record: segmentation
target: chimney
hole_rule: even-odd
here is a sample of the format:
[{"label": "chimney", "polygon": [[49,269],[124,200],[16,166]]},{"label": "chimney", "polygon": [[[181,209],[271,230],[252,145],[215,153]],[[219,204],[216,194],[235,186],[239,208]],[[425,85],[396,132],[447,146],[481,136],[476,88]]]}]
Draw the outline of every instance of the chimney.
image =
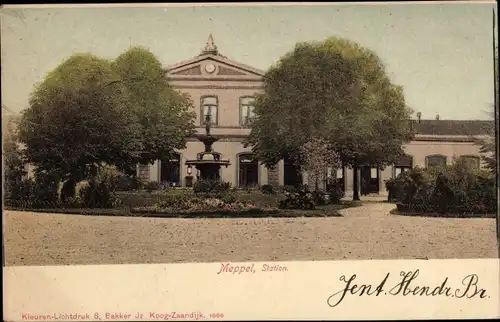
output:
[{"label": "chimney", "polygon": [[422,113],[421,112],[417,112],[416,114],[418,123],[422,122],[421,121],[421,117]]},{"label": "chimney", "polygon": [[438,120],[440,119],[439,113],[438,115],[437,113],[435,119]]}]

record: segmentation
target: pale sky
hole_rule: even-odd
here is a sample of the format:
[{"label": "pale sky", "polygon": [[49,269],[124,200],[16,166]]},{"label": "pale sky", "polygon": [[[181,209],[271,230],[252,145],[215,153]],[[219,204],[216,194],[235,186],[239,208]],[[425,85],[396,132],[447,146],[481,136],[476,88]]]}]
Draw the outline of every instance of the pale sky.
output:
[{"label": "pale sky", "polygon": [[[405,4],[387,5],[379,4],[357,5],[351,3],[346,5],[296,6],[231,6],[99,8],[54,8],[2,9],[1,47],[2,63],[2,103],[17,112],[27,107],[29,96],[35,85],[60,63],[74,53],[89,52],[104,58],[114,58],[132,46],[140,45],[149,48],[166,66],[197,56],[205,44],[209,33],[212,33],[219,51],[230,59],[265,70],[294,47],[297,42],[326,39],[331,36],[340,36],[357,42],[375,51],[383,61],[393,82],[403,86],[408,105],[421,112],[424,119],[433,119],[437,113],[441,119],[486,119],[493,103],[493,55],[492,4]],[[20,12],[20,18],[14,18]]]}]

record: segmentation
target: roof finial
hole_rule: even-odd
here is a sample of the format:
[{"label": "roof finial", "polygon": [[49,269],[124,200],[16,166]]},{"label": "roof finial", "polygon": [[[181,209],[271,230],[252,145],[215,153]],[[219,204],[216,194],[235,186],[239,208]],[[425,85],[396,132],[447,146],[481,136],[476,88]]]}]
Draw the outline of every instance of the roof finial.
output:
[{"label": "roof finial", "polygon": [[217,47],[214,42],[212,34],[210,33],[206,44],[202,52],[202,54],[212,54],[217,55],[218,53]]}]

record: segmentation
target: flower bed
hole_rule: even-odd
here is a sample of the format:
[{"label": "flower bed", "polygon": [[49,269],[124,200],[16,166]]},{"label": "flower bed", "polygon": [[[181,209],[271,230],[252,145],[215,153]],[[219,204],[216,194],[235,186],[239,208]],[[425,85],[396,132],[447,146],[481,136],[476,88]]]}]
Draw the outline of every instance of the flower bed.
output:
[{"label": "flower bed", "polygon": [[236,200],[236,199],[229,196],[222,198],[218,198],[210,197],[206,198],[195,196],[193,197],[181,198],[177,198],[169,200],[163,200],[151,206],[142,206],[130,208],[132,212],[141,213],[174,213],[178,214],[195,213],[200,213],[233,212],[237,213],[246,212],[275,212],[278,210],[273,207],[259,207],[253,204]]}]

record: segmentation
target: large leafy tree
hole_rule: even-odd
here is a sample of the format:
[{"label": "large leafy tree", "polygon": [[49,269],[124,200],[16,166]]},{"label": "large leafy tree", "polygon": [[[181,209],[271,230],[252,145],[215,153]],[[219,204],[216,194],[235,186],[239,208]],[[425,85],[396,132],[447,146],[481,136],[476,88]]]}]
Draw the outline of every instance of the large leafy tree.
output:
[{"label": "large leafy tree", "polygon": [[189,98],[176,92],[169,86],[165,77],[165,72],[157,58],[147,50],[140,48],[132,48],[113,61],[104,60],[89,54],[81,54],[73,56],[64,62],[48,75],[31,96],[29,108],[24,112],[20,125],[20,140],[25,143],[28,161],[35,164],[40,170],[58,173],[62,180],[67,180],[67,189],[62,189],[65,196],[73,195],[76,182],[97,175],[97,168],[104,164],[114,165],[125,172],[134,172],[136,163],[148,163],[170,154],[172,150],[185,147],[186,137],[193,132],[193,116],[189,110],[192,104]]},{"label": "large leafy tree", "polygon": [[272,166],[285,156],[292,156],[299,167],[302,163],[298,149],[312,137],[321,137],[327,140],[338,155],[343,165],[354,169],[354,199],[359,199],[358,190],[358,167],[365,165],[384,167],[395,162],[404,152],[401,146],[413,137],[410,118],[412,112],[405,103],[402,87],[392,84],[386,73],[384,65],[374,52],[348,40],[334,37],[322,42],[300,43],[265,74],[264,94],[258,96],[255,102],[256,119],[247,142],[257,157],[268,166]]},{"label": "large leafy tree", "polygon": [[174,150],[185,148],[186,138],[194,133],[194,121],[195,115],[192,111],[193,104],[189,96],[180,93],[171,88],[165,78],[166,72],[157,58],[149,51],[141,47],[134,47],[119,56],[113,64],[115,69],[127,90],[131,110],[137,118],[140,131],[142,146],[139,162],[144,164],[151,163],[158,159],[168,158]]},{"label": "large leafy tree", "polygon": [[126,88],[122,83],[114,83],[120,77],[113,69],[111,63],[89,54],[81,54],[72,56],[47,75],[43,82],[37,86],[30,98],[30,107],[23,111],[19,126],[19,139],[25,146],[25,150],[28,161],[34,164],[40,169],[57,172],[62,180],[68,179],[70,195],[77,182],[88,176],[88,170],[103,163],[110,163],[123,168],[137,160],[142,147],[135,115],[131,113]]}]

